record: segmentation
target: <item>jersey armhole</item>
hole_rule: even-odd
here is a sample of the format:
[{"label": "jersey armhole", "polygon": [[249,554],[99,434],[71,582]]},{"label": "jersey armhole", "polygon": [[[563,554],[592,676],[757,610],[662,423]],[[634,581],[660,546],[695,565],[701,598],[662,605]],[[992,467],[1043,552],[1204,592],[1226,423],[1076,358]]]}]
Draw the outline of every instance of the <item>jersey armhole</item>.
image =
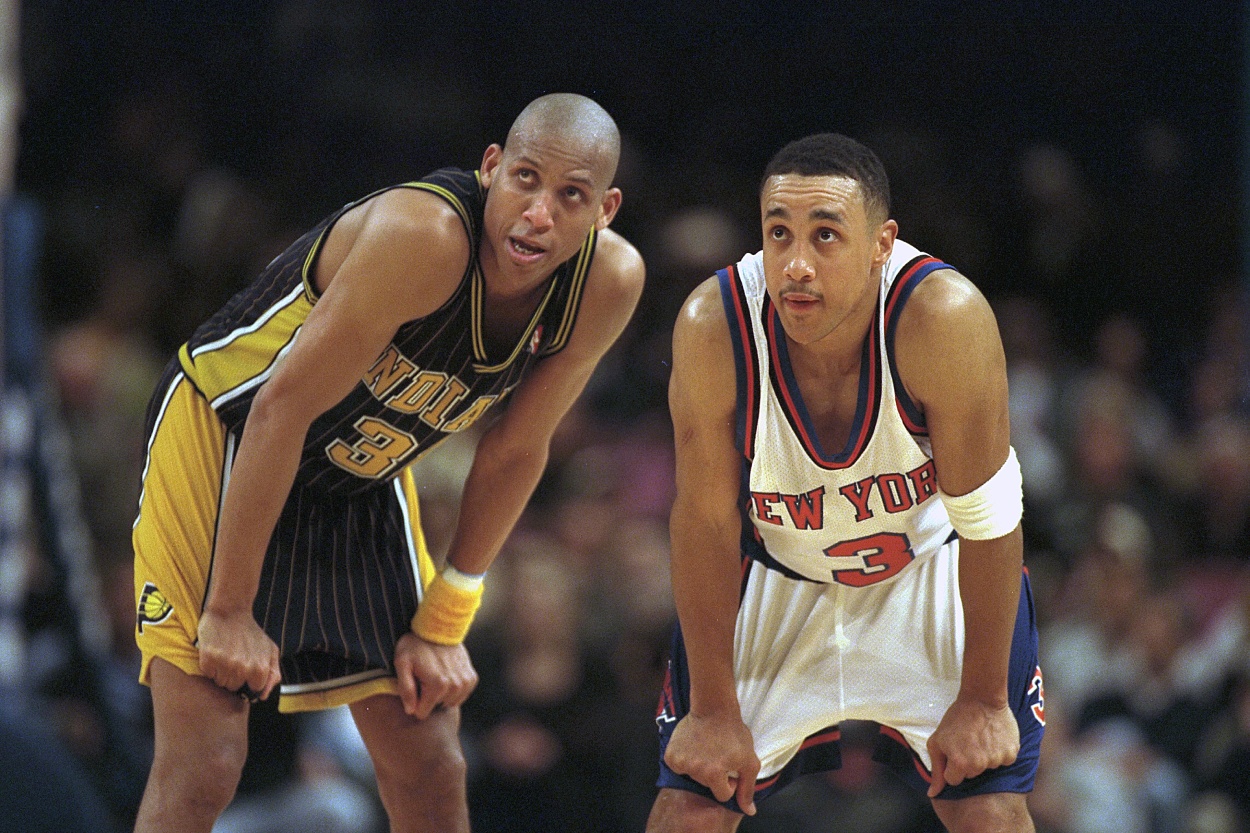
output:
[{"label": "jersey armhole", "polygon": [[758,416],[760,396],[758,373],[758,358],[745,292],[734,265],[717,272],[725,312],[730,332],[737,382],[737,398],[735,437],[739,449],[747,461],[753,460],[755,432]]},{"label": "jersey armhole", "polygon": [[935,271],[952,267],[937,259],[922,254],[906,264],[890,287],[885,303],[885,344],[888,363],[899,413],[907,430],[918,437],[927,437],[928,433],[923,411],[910,397],[898,371],[895,355],[894,343],[898,322],[907,299],[924,278]]}]

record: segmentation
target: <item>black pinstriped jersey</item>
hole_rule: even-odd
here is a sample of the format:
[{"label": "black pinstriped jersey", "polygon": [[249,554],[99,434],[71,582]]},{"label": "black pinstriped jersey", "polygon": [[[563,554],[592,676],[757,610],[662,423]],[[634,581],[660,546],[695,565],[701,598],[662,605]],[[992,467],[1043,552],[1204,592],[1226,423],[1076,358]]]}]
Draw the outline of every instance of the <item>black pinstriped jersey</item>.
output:
[{"label": "black pinstriped jersey", "polygon": [[[450,300],[432,314],[401,325],[387,348],[346,398],[315,420],[308,432],[295,486],[336,494],[354,494],[387,480],[450,435],[466,429],[517,385],[534,360],[562,349],[572,331],[598,235],[593,229],[577,254],[556,269],[546,293],[518,341],[505,353],[493,353],[483,331],[484,277],[475,253]],[[293,342],[317,298],[312,268],[330,228],[345,212],[381,191],[344,206],[309,231],[269,264],[259,277],[200,327],[178,353],[184,371],[232,431],[241,430],[255,394]],[[446,168],[417,181],[390,187],[424,189],[444,198],[460,214],[474,254],[480,242],[485,195],[477,172]]]}]

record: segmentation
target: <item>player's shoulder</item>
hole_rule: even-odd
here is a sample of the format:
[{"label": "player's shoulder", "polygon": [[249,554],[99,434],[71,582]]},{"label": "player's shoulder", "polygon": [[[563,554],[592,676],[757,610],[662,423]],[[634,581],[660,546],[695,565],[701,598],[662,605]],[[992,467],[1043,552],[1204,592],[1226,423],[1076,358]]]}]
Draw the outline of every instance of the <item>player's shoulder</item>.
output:
[{"label": "player's shoulder", "polygon": [[368,199],[361,207],[366,208],[365,219],[377,233],[416,237],[428,242],[455,246],[460,243],[467,250],[469,246],[469,237],[460,213],[450,202],[433,192],[415,187],[397,186],[380,191]]},{"label": "player's shoulder", "polygon": [[899,318],[899,336],[949,335],[966,327],[982,327],[993,323],[993,315],[988,301],[973,281],[955,269],[948,267],[933,271],[917,284],[905,303]]},{"label": "player's shoulder", "polygon": [[472,241],[459,212],[448,202],[436,194],[421,189],[399,186],[380,191],[363,203],[355,242],[404,260],[409,268],[436,275],[445,275],[453,282],[458,280],[472,256]]},{"label": "player's shoulder", "polygon": [[675,336],[707,342],[728,344],[727,338],[729,328],[724,306],[719,276],[715,275],[703,280],[688,294],[681,307],[675,323]]},{"label": "player's shoulder", "polygon": [[595,254],[592,262],[591,273],[595,282],[608,287],[616,293],[631,295],[640,294],[645,280],[645,265],[642,255],[634,245],[621,235],[609,227],[599,232],[595,245]]},{"label": "player's shoulder", "polygon": [[599,232],[595,245],[594,255],[586,278],[579,319],[587,322],[587,328],[614,331],[619,327],[623,328],[635,309],[642,295],[645,279],[645,268],[643,258],[636,248],[618,233],[606,229]]},{"label": "player's shoulder", "polygon": [[318,285],[323,291],[330,281],[345,273],[354,283],[390,280],[386,276],[406,275],[403,281],[391,280],[388,285],[393,291],[409,286],[425,295],[446,295],[459,281],[470,261],[472,249],[468,234],[457,212],[444,200],[429,192],[405,187],[392,187],[373,193],[346,210],[332,227],[317,262]]},{"label": "player's shoulder", "polygon": [[737,383],[732,337],[729,322],[722,302],[719,276],[714,275],[699,283],[687,296],[675,321],[672,337],[672,358],[669,393],[670,405],[675,420],[684,423],[723,423],[732,413],[736,403]]},{"label": "player's shoulder", "polygon": [[985,384],[994,369],[1002,364],[1002,347],[994,314],[988,300],[970,279],[954,269],[944,268],[930,273],[915,287],[902,310],[894,336],[894,359],[901,379],[915,402],[923,404],[945,397],[964,394],[972,387]]}]

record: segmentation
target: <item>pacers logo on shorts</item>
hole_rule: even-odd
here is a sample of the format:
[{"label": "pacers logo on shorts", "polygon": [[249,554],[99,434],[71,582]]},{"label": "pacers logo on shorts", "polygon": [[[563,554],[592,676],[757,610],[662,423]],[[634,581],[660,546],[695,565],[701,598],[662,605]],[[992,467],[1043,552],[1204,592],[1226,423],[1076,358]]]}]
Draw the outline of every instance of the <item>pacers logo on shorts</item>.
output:
[{"label": "pacers logo on shorts", "polygon": [[146,624],[160,624],[170,617],[173,611],[173,607],[153,583],[147,582],[144,586],[138,604],[137,619],[138,629],[141,634]]}]

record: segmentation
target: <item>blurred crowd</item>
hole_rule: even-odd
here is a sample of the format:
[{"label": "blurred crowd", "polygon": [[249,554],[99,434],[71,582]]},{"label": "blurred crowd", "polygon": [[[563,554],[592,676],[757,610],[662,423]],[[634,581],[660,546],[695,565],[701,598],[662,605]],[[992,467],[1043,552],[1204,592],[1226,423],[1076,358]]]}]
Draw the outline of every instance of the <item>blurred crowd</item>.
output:
[{"label": "blurred crowd", "polygon": [[[859,126],[892,173],[901,237],[955,265],[982,287],[995,306],[1007,354],[1014,442],[1024,471],[1026,553],[1040,624],[1047,730],[1033,810],[1042,833],[1245,833],[1250,830],[1250,418],[1237,196],[1205,169],[1194,133],[1159,117],[1125,130],[1114,177],[1094,177],[1074,149],[1048,140],[1013,145],[1003,186],[977,202],[959,179],[965,153],[931,134],[881,123]],[[230,132],[206,125],[202,88],[188,75],[153,76],[98,111],[92,142],[53,166],[48,148],[31,148],[5,209],[4,515],[0,543],[0,776],[42,810],[19,829],[129,830],[151,754],[150,705],[137,677],[129,535],[143,462],[143,413],[159,367],[190,330],[320,215],[372,188],[447,164],[475,167],[487,142],[502,138],[482,126],[490,103],[464,83],[446,100],[419,95],[424,84],[455,85],[452,75],[410,77],[370,62],[351,17],[329,22],[309,3],[287,2],[263,34],[244,28],[228,48],[263,48],[306,73],[286,143],[253,151],[268,164],[243,165],[228,152]],[[548,473],[495,569],[469,643],[482,683],[462,712],[475,831],[641,831],[654,793],[657,749],[654,714],[674,617],[667,568],[673,461],[666,398],[671,321],[694,283],[758,246],[754,168],[690,145],[661,154],[624,118],[625,152],[619,178],[627,199],[616,226],[644,251],[650,285],[633,322],[557,435]],[[317,830],[371,833],[384,829],[367,757],[345,712],[284,717],[267,704],[254,709],[251,753],[237,799],[217,829],[247,833]],[[873,762],[870,726],[845,728],[842,771],[804,779],[765,805],[741,830],[915,833],[937,829],[931,811]],[[445,551],[475,438],[458,436],[419,464],[424,529],[436,558]],[[361,99],[345,74],[363,65],[376,78],[375,97]],[[360,111],[373,113],[359,141]]]}]

